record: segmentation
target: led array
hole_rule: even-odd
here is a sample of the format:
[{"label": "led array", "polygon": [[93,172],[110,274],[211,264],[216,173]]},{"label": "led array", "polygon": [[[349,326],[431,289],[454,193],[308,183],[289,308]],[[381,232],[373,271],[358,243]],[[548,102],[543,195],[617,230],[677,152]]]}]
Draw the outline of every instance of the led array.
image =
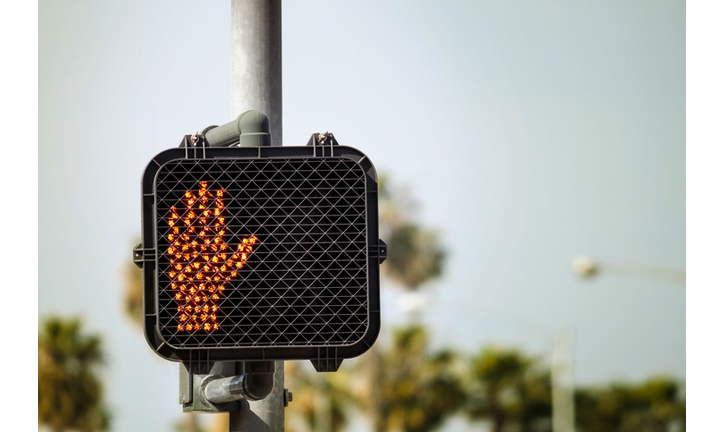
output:
[{"label": "led array", "polygon": [[226,285],[242,269],[258,240],[254,235],[244,237],[235,252],[223,239],[227,232],[226,219],[224,215],[223,190],[209,191],[207,182],[201,181],[198,193],[187,191],[184,196],[182,210],[178,210],[176,206],[171,207],[168,223],[170,227],[168,238],[170,245],[167,251],[171,266],[168,274],[171,279],[171,287],[177,302],[178,322],[177,330],[189,332],[201,330],[209,332],[219,329],[220,301]]}]

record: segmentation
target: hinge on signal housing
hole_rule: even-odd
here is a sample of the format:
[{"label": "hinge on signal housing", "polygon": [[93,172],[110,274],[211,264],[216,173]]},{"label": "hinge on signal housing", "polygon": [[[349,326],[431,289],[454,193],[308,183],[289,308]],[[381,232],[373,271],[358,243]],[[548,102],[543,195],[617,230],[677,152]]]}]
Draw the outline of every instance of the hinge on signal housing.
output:
[{"label": "hinge on signal housing", "polygon": [[314,155],[315,157],[319,156],[323,157],[328,156],[334,156],[334,146],[338,146],[339,144],[333,134],[329,132],[323,133],[313,133],[306,145],[314,147]]},{"label": "hinge on signal housing", "polygon": [[323,133],[314,133],[310,138],[306,146],[325,146],[340,145],[336,139],[333,134],[329,132]]},{"label": "hinge on signal housing", "polygon": [[208,142],[203,133],[216,126],[210,126],[204,130],[201,134],[197,132],[192,135],[185,135],[180,144],[179,147],[185,149],[185,159],[193,159],[206,158],[206,148],[209,147]]}]

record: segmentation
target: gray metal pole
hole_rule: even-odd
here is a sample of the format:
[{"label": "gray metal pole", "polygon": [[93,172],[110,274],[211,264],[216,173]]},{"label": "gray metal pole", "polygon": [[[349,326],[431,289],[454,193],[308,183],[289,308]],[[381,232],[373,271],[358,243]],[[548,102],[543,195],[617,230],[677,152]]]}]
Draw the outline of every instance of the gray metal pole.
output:
[{"label": "gray metal pole", "polygon": [[272,146],[282,146],[282,83],[281,0],[231,0],[231,119],[235,118],[240,114],[248,110],[260,111],[268,116],[271,128]]},{"label": "gray metal pole", "polygon": [[229,432],[280,432],[284,431],[284,376],[283,361],[276,361],[276,370],[274,374],[274,387],[271,393],[264,399],[256,401],[239,400],[240,410],[229,412]]},{"label": "gray metal pole", "polygon": [[571,336],[565,333],[560,332],[555,335],[554,342],[552,365],[552,428],[554,432],[575,432],[575,407],[572,360]]},{"label": "gray metal pole", "polygon": [[[231,0],[231,119],[236,118],[240,114],[249,110],[256,110],[266,114],[269,120],[272,146],[282,146],[282,81],[281,58],[281,0]],[[229,432],[284,432],[284,361],[277,361],[274,376],[274,387],[270,395],[259,401],[240,401],[240,410],[229,413]]]}]

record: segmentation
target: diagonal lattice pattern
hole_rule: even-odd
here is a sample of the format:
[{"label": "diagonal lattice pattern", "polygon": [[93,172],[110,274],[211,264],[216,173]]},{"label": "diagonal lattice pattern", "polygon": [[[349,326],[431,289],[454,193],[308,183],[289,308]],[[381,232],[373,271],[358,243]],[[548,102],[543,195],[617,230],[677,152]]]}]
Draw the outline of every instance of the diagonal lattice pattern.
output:
[{"label": "diagonal lattice pattern", "polygon": [[[158,276],[158,329],[169,345],[179,348],[298,347],[323,347],[352,345],[362,339],[368,329],[368,301],[365,175],[359,165],[345,158],[286,158],[282,159],[245,159],[173,160],[159,169],[156,179],[156,208]],[[219,326],[208,331],[187,331],[179,326],[178,288],[171,285],[178,282],[178,275],[171,276],[175,266],[174,257],[166,252],[173,247],[173,226],[169,225],[169,215],[187,198],[188,191],[199,191],[203,183],[203,189],[223,195],[224,213],[215,217],[223,217],[223,244],[236,251],[251,235],[259,241],[236,276],[225,281],[223,292],[215,302],[219,309],[214,322]]]}]

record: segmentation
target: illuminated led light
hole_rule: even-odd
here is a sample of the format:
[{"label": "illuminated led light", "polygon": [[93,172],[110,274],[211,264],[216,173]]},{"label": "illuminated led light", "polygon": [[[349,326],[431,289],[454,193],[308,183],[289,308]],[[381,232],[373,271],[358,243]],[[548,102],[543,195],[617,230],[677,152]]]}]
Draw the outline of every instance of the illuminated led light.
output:
[{"label": "illuminated led light", "polygon": [[198,194],[187,190],[179,207],[172,207],[167,221],[172,233],[166,236],[173,245],[166,250],[171,264],[169,275],[172,280],[172,288],[177,290],[177,282],[184,282],[179,289],[191,295],[183,295],[178,291],[174,296],[177,302],[178,321],[177,330],[189,332],[200,330],[208,332],[219,330],[218,314],[221,310],[218,304],[226,284],[239,275],[238,270],[244,266],[258,239],[253,235],[243,238],[237,248],[239,253],[230,254],[218,252],[229,249],[224,237],[227,233],[226,218],[221,215],[224,208],[224,190],[209,191],[208,182],[203,181],[199,183]]}]

